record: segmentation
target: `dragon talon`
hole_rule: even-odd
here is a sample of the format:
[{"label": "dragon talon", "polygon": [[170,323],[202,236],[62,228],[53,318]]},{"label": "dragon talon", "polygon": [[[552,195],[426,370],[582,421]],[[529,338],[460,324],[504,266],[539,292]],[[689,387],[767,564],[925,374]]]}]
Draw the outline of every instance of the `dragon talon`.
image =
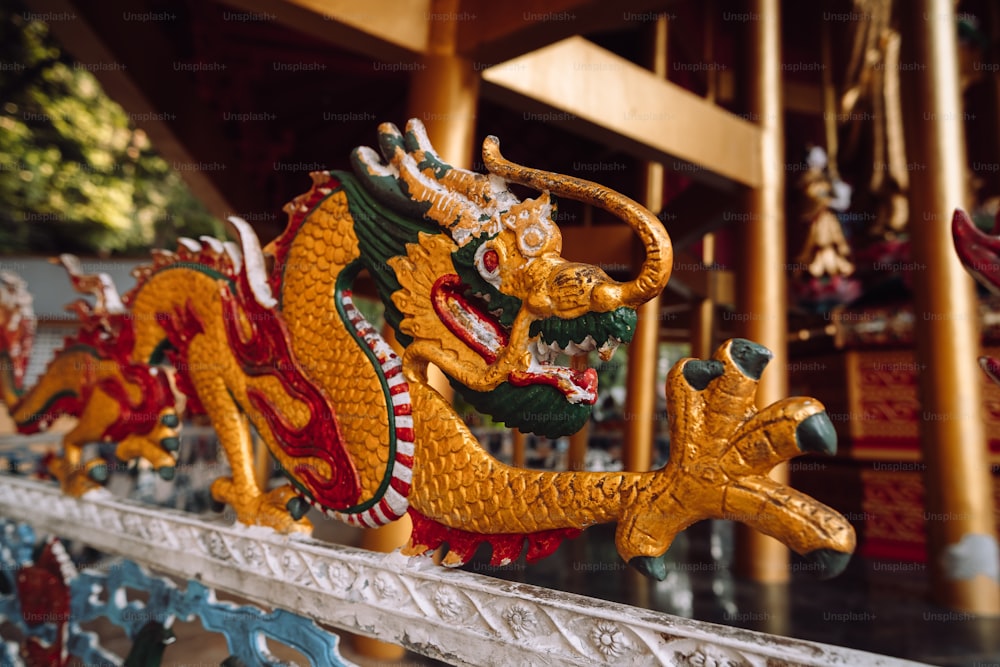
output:
[{"label": "dragon talon", "polygon": [[690,386],[695,389],[700,391],[705,389],[711,381],[725,373],[725,367],[722,362],[715,360],[688,360],[685,364],[682,372],[685,379]]},{"label": "dragon talon", "polygon": [[107,464],[103,462],[100,462],[87,466],[87,476],[92,480],[99,483],[105,483],[109,477],[109,470]]},{"label": "dragon talon", "polygon": [[628,564],[633,567],[645,576],[658,581],[664,581],[668,575],[665,554],[658,557],[640,556],[633,557]]},{"label": "dragon talon", "polygon": [[796,442],[800,450],[830,455],[836,454],[837,448],[837,434],[831,421],[826,412],[821,412],[808,417],[797,426],[795,432]]},{"label": "dragon talon", "polygon": [[838,551],[826,548],[821,548],[805,554],[804,557],[811,563],[817,566],[817,577],[822,580],[830,579],[839,575],[845,570],[851,558],[852,554]]},{"label": "dragon talon", "polygon": [[746,376],[755,381],[760,379],[765,368],[773,357],[773,353],[764,346],[745,339],[738,338],[731,341],[729,347],[729,354],[737,368]]},{"label": "dragon talon", "polygon": [[176,468],[173,466],[162,466],[156,470],[162,480],[168,481],[173,480],[175,476],[176,472]]},{"label": "dragon talon", "polygon": [[160,422],[163,426],[170,428],[175,428],[179,425],[180,421],[178,415],[175,413],[172,412],[165,414],[161,417]]},{"label": "dragon talon", "polygon": [[180,446],[180,441],[178,437],[167,437],[160,440],[160,446],[164,449],[170,452],[174,452],[179,450]]},{"label": "dragon talon", "polygon": [[308,513],[309,505],[304,499],[298,496],[295,496],[288,500],[286,507],[294,521],[298,521]]}]

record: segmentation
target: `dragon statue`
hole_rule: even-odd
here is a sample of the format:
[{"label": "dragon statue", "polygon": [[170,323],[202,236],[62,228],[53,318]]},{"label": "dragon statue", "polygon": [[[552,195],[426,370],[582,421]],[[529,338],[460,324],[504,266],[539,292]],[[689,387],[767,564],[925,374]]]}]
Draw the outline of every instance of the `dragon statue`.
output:
[{"label": "dragon statue", "polygon": [[[955,209],[952,221],[953,239],[957,254],[963,266],[976,282],[984,287],[993,295],[1000,295],[1000,212],[997,213],[992,234],[981,231],[969,215],[961,209]],[[980,366],[993,382],[1000,384],[1000,359],[984,355],[979,358]]]},{"label": "dragon statue", "polygon": [[[210,417],[233,470],[212,483],[212,497],[233,507],[239,521],[287,532],[309,530],[309,506],[355,526],[378,527],[409,513],[414,524],[406,555],[426,554],[447,542],[446,566],[461,565],[484,543],[491,544],[493,564],[511,563],[526,546],[529,561],[551,554],[561,541],[594,524],[617,521],[616,544],[622,559],[661,580],[667,574],[662,557],[677,533],[698,520],[715,517],[740,520],[786,543],[831,576],[843,570],[855,544],[854,531],[844,516],[767,476],[775,465],[807,451],[834,452],[837,438],[821,403],[810,398],[789,398],[757,411],[756,385],[771,352],[747,340],[731,339],[709,360],[686,359],[672,368],[667,384],[672,454],[666,467],[652,472],[541,472],[503,465],[483,449],[451,406],[428,382],[428,365],[435,364],[473,407],[512,427],[554,437],[581,429],[597,396],[597,372],[559,365],[560,357],[598,353],[604,360],[633,335],[637,307],[663,290],[671,271],[672,244],[658,219],[637,203],[596,183],[519,166],[502,157],[496,137],[484,140],[485,175],[454,168],[438,158],[418,121],[410,121],[404,134],[391,124],[379,126],[379,152],[363,146],[352,154],[353,173],[314,172],[312,188],[286,206],[288,226],[263,249],[247,222],[231,218],[237,242],[183,239],[176,252],[154,251],[152,264],[136,269],[137,284],[121,298],[101,276],[84,276],[64,257],[77,289],[98,298],[73,306],[83,323],[31,390],[22,390],[32,316],[13,276],[5,276],[6,296],[4,398],[21,430],[41,429],[59,413],[79,417],[49,469],[69,494],[96,488],[107,467],[99,458],[81,462],[81,444],[96,440],[116,441],[118,458],[145,457],[167,478],[172,476],[180,415],[204,411]],[[597,267],[562,258],[560,230],[553,221],[558,195],[598,206],[629,224],[645,246],[645,259],[634,280],[620,284]],[[363,270],[371,277],[403,351],[398,355],[352,303],[351,285]],[[291,483],[271,490],[261,489],[254,478],[251,423]],[[513,183],[541,193],[521,201],[508,188]]]}]

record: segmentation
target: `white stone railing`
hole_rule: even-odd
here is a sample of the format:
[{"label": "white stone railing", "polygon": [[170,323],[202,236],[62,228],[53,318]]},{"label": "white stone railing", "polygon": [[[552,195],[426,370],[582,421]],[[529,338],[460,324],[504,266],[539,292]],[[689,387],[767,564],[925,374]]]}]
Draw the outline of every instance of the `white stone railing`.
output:
[{"label": "white stone railing", "polygon": [[79,500],[62,494],[54,484],[0,474],[0,515],[123,557],[160,572],[201,583],[269,607],[284,608],[344,630],[402,645],[413,651],[453,664],[490,665],[673,665],[764,666],[771,665],[862,665],[891,667],[918,664],[884,656],[707,623],[433,565],[429,559],[377,553],[301,538],[291,539],[268,530],[226,525],[223,521],[138,504],[99,491]]}]

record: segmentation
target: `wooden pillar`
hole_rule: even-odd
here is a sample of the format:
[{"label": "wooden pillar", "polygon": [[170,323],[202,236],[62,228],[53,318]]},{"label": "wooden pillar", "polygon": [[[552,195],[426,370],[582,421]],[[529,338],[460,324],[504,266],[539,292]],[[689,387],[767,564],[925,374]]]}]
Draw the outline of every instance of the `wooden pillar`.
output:
[{"label": "wooden pillar", "polygon": [[[709,233],[702,238],[702,263],[708,279],[706,283],[706,294],[692,305],[691,336],[691,356],[700,359],[710,358],[715,351],[715,300],[717,292],[717,273],[713,266],[715,262],[715,234]],[[714,47],[716,30],[719,15],[717,0],[706,0],[703,6],[703,62],[712,62],[715,57]],[[717,98],[718,82],[715,70],[710,69],[706,73],[706,100],[715,104]]]},{"label": "wooden pillar", "polygon": [[[589,443],[590,425],[589,420],[579,431],[570,436],[569,441],[569,450],[567,454],[567,470],[572,471],[581,471],[585,470],[586,462],[586,455]],[[571,357],[571,368],[578,371],[584,371],[588,366],[588,360],[587,356]]]},{"label": "wooden pillar", "polygon": [[512,466],[524,468],[526,464],[526,439],[524,433],[517,429],[511,429],[512,441]]},{"label": "wooden pillar", "polygon": [[[433,0],[427,16],[439,17],[430,20],[430,40],[428,52],[422,56],[419,69],[414,71],[411,78],[408,102],[409,117],[420,119],[425,125],[429,139],[440,156],[455,167],[470,168],[478,147],[475,140],[476,114],[480,77],[471,60],[457,56],[455,49],[458,25],[454,17],[461,15],[460,0]],[[453,397],[453,391],[444,374],[432,364],[429,369],[430,385],[449,400]]]},{"label": "wooden pillar", "polygon": [[939,604],[970,613],[1000,614],[997,535],[994,523],[992,490],[982,412],[981,373],[976,362],[980,345],[978,305],[971,279],[963,269],[954,250],[950,229],[953,209],[968,206],[964,118],[959,78],[955,19],[952,0],[917,0],[902,13],[904,62],[920,63],[919,69],[900,72],[905,108],[911,110],[904,120],[911,181],[909,230],[911,235],[917,357],[920,363],[921,435],[926,490],[925,517],[932,595]]},{"label": "wooden pillar", "polygon": [[[658,295],[637,309],[637,329],[628,349],[628,359],[625,416],[626,416],[623,454],[624,469],[630,471],[647,471],[651,467],[656,425],[655,421],[657,366],[661,301]],[[643,181],[643,205],[656,214],[663,208],[663,167],[660,163],[650,162],[644,166]],[[652,27],[651,52],[651,69],[658,77],[667,77],[667,45],[668,25],[666,16],[661,16]]]},{"label": "wooden pillar", "polygon": [[714,298],[716,290],[716,271],[712,267],[715,261],[715,234],[706,234],[702,242],[702,262],[709,278],[706,283],[709,294],[693,303],[691,329],[691,356],[700,359],[710,358],[715,351],[715,303]]},{"label": "wooden pillar", "polygon": [[[750,191],[748,198],[748,221],[741,224],[741,275],[738,284],[737,303],[743,337],[768,347],[775,355],[760,380],[757,401],[761,407],[788,396],[787,357],[787,312],[785,218],[784,214],[785,162],[783,131],[780,7],[780,0],[754,0],[750,5],[754,20],[748,22],[750,41],[746,72],[751,116],[761,127],[761,186]],[[739,524],[737,528],[736,571],[741,575],[759,582],[780,583],[789,580],[788,551],[780,542]],[[783,482],[788,480],[787,464],[775,469],[771,477]]]},{"label": "wooden pillar", "polygon": [[411,77],[408,105],[410,116],[418,118],[425,124],[431,142],[442,157],[456,167],[469,168],[478,147],[475,140],[476,116],[480,77],[471,60],[456,55],[455,48],[459,23],[453,19],[460,14],[459,0],[432,0],[430,15],[453,18],[431,19],[429,51],[421,57],[421,68],[414,71]]}]

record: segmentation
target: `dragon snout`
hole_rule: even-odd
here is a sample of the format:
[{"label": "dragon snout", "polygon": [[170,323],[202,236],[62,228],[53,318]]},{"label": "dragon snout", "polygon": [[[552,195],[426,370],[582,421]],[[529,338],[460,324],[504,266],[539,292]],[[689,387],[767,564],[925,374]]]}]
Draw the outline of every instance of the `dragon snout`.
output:
[{"label": "dragon snout", "polygon": [[604,296],[609,288],[619,287],[618,283],[613,280],[599,267],[587,264],[565,263],[554,270],[547,281],[549,294],[555,315],[562,317],[575,317],[591,311],[605,312],[610,309],[598,306],[608,300]]}]

